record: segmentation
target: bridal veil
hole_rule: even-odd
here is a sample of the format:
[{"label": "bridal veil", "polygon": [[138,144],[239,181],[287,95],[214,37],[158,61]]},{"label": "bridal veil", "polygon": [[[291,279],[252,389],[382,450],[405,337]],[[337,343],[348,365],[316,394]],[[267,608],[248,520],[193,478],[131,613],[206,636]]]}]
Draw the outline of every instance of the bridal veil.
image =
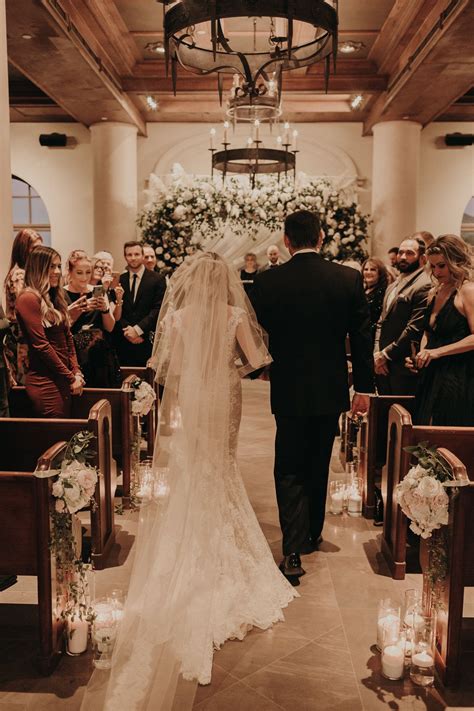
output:
[{"label": "bridal veil", "polygon": [[204,252],[187,259],[171,277],[158,320],[152,358],[157,381],[164,386],[154,457],[154,472],[162,483],[149,503],[141,507],[133,568],[124,616],[115,646],[111,673],[96,671],[88,687],[82,709],[179,711],[191,708],[198,680],[207,683],[205,668],[213,642],[212,625],[220,572],[219,564],[226,520],[226,496],[224,478],[235,452],[236,441],[232,420],[232,398],[233,378],[245,375],[269,363],[270,359],[261,330],[238,277],[217,254]]}]

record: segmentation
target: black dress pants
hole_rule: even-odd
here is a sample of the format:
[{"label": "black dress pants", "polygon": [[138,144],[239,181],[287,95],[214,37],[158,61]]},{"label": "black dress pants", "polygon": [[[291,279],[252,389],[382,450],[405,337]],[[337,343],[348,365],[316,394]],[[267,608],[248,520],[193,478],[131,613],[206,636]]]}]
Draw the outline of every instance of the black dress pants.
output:
[{"label": "black dress pants", "polygon": [[324,523],[330,458],[338,424],[339,413],[313,416],[285,416],[275,415],[277,428],[275,444],[275,463],[274,472],[280,523],[283,535],[283,556],[296,552],[309,552],[310,537],[315,541],[321,534]]}]

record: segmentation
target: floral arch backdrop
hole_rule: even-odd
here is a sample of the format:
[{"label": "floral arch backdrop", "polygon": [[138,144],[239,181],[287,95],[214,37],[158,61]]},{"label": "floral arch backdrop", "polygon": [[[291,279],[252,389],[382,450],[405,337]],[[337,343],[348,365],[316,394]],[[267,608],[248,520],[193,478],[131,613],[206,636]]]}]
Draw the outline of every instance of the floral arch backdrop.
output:
[{"label": "floral arch backdrop", "polygon": [[362,262],[368,255],[367,247],[369,216],[362,212],[357,200],[355,186],[338,187],[335,181],[298,174],[296,181],[268,176],[260,178],[255,188],[251,189],[246,178],[228,177],[223,185],[221,178],[190,176],[177,163],[171,175],[161,178],[152,173],[149,179],[146,204],[137,221],[141,231],[143,241],[152,245],[157,253],[159,268],[174,270],[186,256],[198,249],[212,249],[237,265],[247,251],[257,251],[280,239],[285,215],[295,210],[306,209],[319,213],[325,236],[321,252],[330,260]]}]

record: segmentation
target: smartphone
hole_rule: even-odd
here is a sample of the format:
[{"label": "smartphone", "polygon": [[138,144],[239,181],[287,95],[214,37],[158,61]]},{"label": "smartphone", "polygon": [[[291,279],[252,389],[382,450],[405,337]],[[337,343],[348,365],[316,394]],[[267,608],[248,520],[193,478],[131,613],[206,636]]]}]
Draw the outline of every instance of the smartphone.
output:
[{"label": "smartphone", "polygon": [[101,297],[105,295],[105,289],[103,285],[95,285],[93,288],[92,294],[93,298],[96,298]]}]

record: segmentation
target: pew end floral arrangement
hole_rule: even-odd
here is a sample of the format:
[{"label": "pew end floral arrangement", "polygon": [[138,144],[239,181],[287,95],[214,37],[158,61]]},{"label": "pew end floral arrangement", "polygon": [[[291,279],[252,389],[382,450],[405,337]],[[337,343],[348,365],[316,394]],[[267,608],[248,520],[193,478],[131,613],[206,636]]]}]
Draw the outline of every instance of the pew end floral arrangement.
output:
[{"label": "pew end floral arrangement", "polygon": [[93,610],[90,604],[87,575],[92,570],[92,566],[83,562],[78,556],[73,524],[73,515],[89,505],[93,510],[96,506],[94,495],[99,476],[97,469],[89,464],[89,460],[94,457],[95,452],[91,449],[91,444],[95,436],[86,430],[75,434],[68,443],[60,469],[54,473],[58,476],[52,486],[52,493],[55,500],[51,513],[51,550],[55,558],[58,589],[58,595],[61,599],[61,618],[67,622],[73,622],[78,619],[92,622],[94,618]]},{"label": "pew end floral arrangement", "polygon": [[454,487],[457,483],[442,457],[438,454],[436,446],[429,446],[429,442],[422,442],[415,446],[405,448],[417,461],[416,465],[412,466],[402,481],[396,486],[395,497],[403,512],[411,522],[409,528],[427,542],[429,557],[428,568],[424,573],[433,601],[437,607],[440,603],[441,590],[448,571],[448,529],[450,500],[446,487]]}]

